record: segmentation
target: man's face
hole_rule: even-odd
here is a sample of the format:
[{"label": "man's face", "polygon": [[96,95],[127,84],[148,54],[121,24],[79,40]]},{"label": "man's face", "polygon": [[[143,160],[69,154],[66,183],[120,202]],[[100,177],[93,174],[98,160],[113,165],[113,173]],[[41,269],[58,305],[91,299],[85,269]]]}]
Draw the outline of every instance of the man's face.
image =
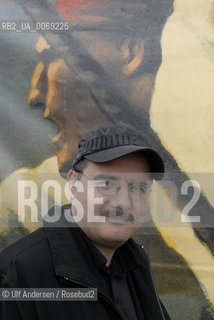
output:
[{"label": "man's face", "polygon": [[[140,185],[149,187],[151,180],[148,163],[141,155],[133,154],[102,164],[98,164],[90,162],[84,170],[80,181],[84,188],[84,192],[78,192],[75,188],[71,187],[72,194],[82,205],[84,214],[82,219],[78,223],[82,229],[94,243],[94,245],[115,248],[117,248],[134,235],[142,224],[142,219],[146,213],[148,205],[148,198],[149,192],[144,192],[134,194],[132,186]],[[112,182],[113,193],[109,192],[102,184],[104,180],[108,183]],[[76,172],[69,171],[73,187],[76,180]],[[100,217],[106,222],[90,222],[93,217],[100,219]],[[73,205],[72,210],[73,217],[77,216],[77,210]],[[102,203],[93,204],[94,200],[98,202],[102,199]],[[91,188],[93,188],[94,195],[90,194]],[[120,186],[114,189],[115,183]],[[116,213],[117,217],[111,215]]]}]

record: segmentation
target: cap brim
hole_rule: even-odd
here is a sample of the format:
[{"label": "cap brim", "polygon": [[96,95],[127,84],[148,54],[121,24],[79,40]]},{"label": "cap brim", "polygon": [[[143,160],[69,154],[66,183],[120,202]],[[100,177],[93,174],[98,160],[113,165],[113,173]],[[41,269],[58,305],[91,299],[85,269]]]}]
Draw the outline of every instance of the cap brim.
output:
[{"label": "cap brim", "polygon": [[148,160],[150,166],[151,174],[153,179],[158,180],[162,179],[162,178],[164,174],[164,164],[162,159],[158,153],[154,150],[150,148],[143,147],[134,145],[128,145],[126,146],[122,146],[116,147],[109,149],[103,150],[96,153],[85,155],[84,158],[96,163],[102,163],[114,160],[126,155],[138,152],[142,152],[143,156],[144,154]]}]

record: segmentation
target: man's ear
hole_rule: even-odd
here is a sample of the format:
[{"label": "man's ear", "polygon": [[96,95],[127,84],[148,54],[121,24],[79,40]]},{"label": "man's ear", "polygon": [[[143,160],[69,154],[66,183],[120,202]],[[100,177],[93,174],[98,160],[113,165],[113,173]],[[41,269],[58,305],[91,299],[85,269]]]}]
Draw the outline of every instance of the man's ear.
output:
[{"label": "man's ear", "polygon": [[77,181],[78,173],[79,172],[74,171],[76,170],[70,169],[67,175],[67,178],[70,186],[72,187],[75,183]]},{"label": "man's ear", "polygon": [[77,171],[70,169],[67,175],[67,176],[69,187],[71,194],[72,198],[74,196],[77,190],[76,182],[78,182],[78,172],[75,172]]}]

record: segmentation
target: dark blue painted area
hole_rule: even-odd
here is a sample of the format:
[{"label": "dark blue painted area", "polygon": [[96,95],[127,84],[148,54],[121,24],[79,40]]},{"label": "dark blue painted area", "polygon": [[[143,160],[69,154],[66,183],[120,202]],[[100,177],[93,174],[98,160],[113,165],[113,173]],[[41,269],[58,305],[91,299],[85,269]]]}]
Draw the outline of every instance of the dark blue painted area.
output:
[{"label": "dark blue painted area", "polygon": [[[35,50],[35,45],[40,34],[7,32],[0,32],[0,33],[0,126],[1,133],[0,142],[0,178],[4,178],[13,171],[21,167],[33,167],[37,165],[46,158],[56,154],[56,150],[51,141],[57,132],[56,125],[44,119],[42,110],[30,110],[27,99],[34,68],[39,61],[39,57]],[[10,4],[0,4],[0,20],[24,19],[28,19],[18,5]]]}]

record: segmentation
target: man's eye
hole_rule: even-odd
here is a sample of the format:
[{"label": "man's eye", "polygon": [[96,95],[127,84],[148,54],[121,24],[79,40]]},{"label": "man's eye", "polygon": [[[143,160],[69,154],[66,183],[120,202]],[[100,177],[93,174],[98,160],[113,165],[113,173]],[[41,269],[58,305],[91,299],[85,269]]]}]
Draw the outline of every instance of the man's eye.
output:
[{"label": "man's eye", "polygon": [[104,187],[108,188],[109,187],[111,186],[111,181],[107,180],[105,180],[104,183]]},{"label": "man's eye", "polygon": [[97,187],[106,188],[110,187],[110,185],[112,185],[110,180],[102,180],[100,181],[96,181],[96,185]]},{"label": "man's eye", "polygon": [[104,187],[102,188],[108,189],[113,191],[118,190],[121,186],[120,182],[115,180],[105,180],[104,183]]},{"label": "man's eye", "polygon": [[141,184],[132,184],[130,187],[130,191],[134,192],[135,193],[146,193],[148,188],[147,185]]},{"label": "man's eye", "polygon": [[105,180],[105,184],[104,184],[106,188],[110,188],[115,189],[116,187],[116,189],[120,186],[120,182],[119,182],[115,180]]}]

